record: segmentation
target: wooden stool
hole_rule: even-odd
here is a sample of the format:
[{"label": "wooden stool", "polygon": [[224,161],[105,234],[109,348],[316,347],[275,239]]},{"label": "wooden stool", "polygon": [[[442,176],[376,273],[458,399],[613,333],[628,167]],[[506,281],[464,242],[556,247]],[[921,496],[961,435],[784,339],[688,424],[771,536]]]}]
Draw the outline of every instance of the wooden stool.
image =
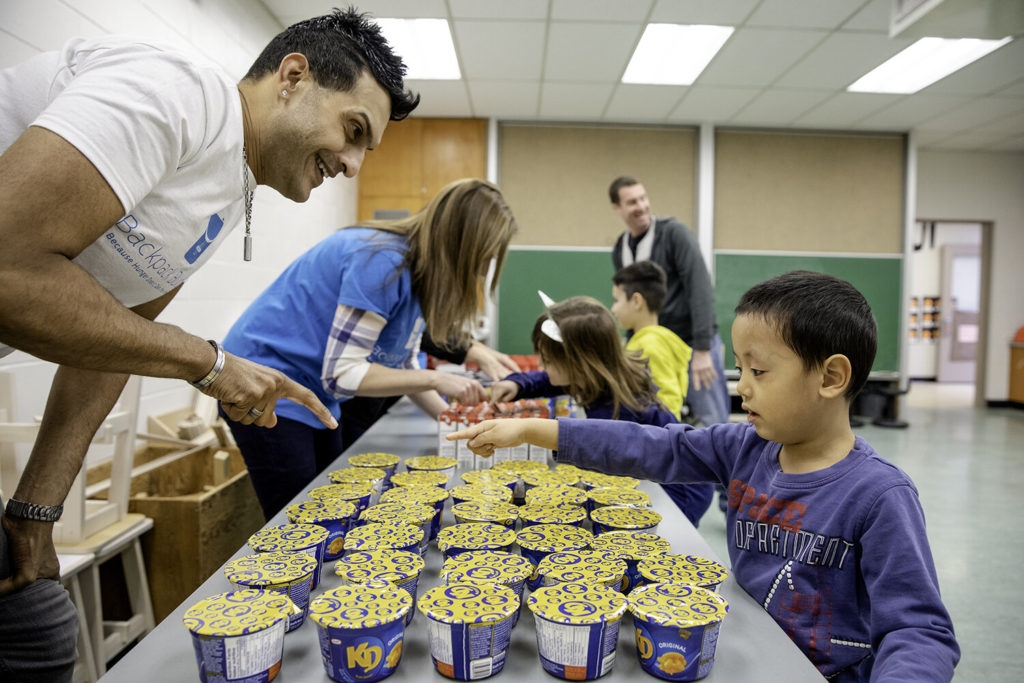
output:
[{"label": "wooden stool", "polygon": [[58,556],[61,581],[69,592],[79,618],[78,653],[73,680],[77,683],[84,681],[95,683],[99,676],[96,666],[95,651],[93,646],[83,592],[79,578],[79,574],[93,564],[94,555],[90,553],[84,554],[62,554]]},{"label": "wooden stool", "polygon": [[[140,542],[141,535],[153,527],[152,519],[130,512],[120,521],[72,546],[56,546],[59,554],[92,554],[95,560],[84,570],[85,580],[82,592],[86,624],[94,655],[96,673],[102,675],[106,670],[107,662],[138,637],[152,630],[155,626],[146,570]],[[127,592],[132,614],[127,620],[119,621],[104,619],[99,572],[100,564],[118,555],[123,566]]]}]

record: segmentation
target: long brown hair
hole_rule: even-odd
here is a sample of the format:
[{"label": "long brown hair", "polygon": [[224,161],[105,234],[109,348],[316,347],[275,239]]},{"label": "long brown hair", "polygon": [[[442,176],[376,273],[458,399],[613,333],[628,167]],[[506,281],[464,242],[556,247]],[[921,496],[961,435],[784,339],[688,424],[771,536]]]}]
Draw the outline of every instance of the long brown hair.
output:
[{"label": "long brown hair", "polygon": [[517,229],[515,220],[499,189],[494,185],[481,179],[465,178],[448,184],[418,212],[406,218],[388,221],[368,221],[360,225],[406,236],[408,250],[404,263],[410,272],[413,291],[419,301],[430,337],[437,344],[449,348],[464,346],[469,340],[468,324],[474,320],[479,311],[481,284],[491,260],[495,259],[495,270],[489,295],[493,295],[499,279],[509,244]]},{"label": "long brown hair", "polygon": [[[555,304],[537,319],[531,337],[535,349],[544,361],[557,365],[568,375],[570,393],[576,401],[585,406],[607,396],[613,404],[613,419],[617,419],[622,404],[638,412],[658,402],[656,389],[651,378],[647,362],[639,353],[629,352],[623,347],[616,323],[610,311],[597,300],[586,296],[576,296]],[[549,316],[558,326],[563,342],[552,339],[540,329]]]}]

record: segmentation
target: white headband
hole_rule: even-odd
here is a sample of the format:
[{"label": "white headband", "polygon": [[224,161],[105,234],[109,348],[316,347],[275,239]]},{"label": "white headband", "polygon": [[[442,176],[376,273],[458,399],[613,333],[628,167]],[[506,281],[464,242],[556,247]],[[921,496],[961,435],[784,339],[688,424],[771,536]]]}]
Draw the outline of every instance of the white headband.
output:
[{"label": "white headband", "polygon": [[538,290],[538,294],[548,312],[548,319],[541,324],[541,331],[550,338],[560,343],[564,342],[563,341],[560,329],[555,321],[551,318],[550,309],[556,302],[542,291]]}]

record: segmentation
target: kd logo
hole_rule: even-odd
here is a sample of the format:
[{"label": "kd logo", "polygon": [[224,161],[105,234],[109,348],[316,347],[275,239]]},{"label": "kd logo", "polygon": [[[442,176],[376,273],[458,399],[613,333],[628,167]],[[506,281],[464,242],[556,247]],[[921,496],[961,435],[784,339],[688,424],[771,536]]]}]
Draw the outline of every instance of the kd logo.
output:
[{"label": "kd logo", "polygon": [[354,647],[351,646],[347,648],[348,664],[348,668],[352,668],[359,667],[368,672],[374,669],[380,664],[383,654],[383,649],[378,646],[370,646],[368,643],[364,642]]},{"label": "kd logo", "polygon": [[642,634],[639,628],[636,633],[636,644],[639,657],[643,660],[647,660],[654,656],[654,650],[652,642]]}]

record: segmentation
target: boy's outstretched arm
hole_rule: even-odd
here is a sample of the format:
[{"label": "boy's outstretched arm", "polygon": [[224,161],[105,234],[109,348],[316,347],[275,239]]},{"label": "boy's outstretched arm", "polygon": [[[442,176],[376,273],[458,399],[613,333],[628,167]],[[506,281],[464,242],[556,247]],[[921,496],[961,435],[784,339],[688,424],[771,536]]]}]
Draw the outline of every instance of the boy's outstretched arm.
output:
[{"label": "boy's outstretched arm", "polygon": [[537,418],[517,419],[487,420],[469,428],[446,435],[446,439],[451,440],[469,439],[467,444],[474,453],[487,457],[491,456],[496,448],[516,446],[525,442],[545,448],[558,449],[558,424],[556,420]]}]

